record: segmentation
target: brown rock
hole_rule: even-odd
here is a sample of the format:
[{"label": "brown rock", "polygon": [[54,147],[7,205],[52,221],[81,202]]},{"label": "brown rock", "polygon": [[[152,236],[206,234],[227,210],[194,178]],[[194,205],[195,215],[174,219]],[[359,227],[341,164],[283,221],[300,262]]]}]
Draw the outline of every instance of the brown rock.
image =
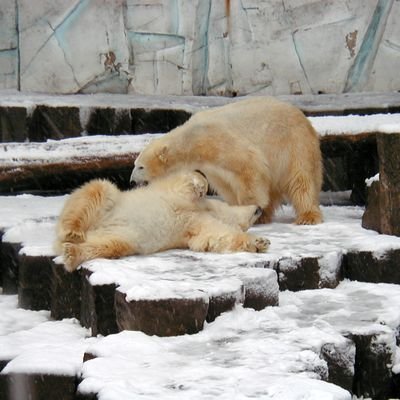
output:
[{"label": "brown rock", "polygon": [[0,107],[0,142],[24,142],[27,138],[27,109],[24,107]]},{"label": "brown rock", "polygon": [[387,340],[384,335],[375,334],[365,335],[352,335],[350,336],[356,346],[356,354],[354,372],[355,370],[352,393],[358,397],[377,399],[386,399],[390,398],[392,387],[392,372],[390,366],[395,355],[392,352],[393,346]]},{"label": "brown rock", "polygon": [[373,252],[366,251],[350,252],[344,255],[343,260],[343,272],[344,278],[352,280],[375,283],[387,283],[400,284],[400,249],[395,249],[391,250],[388,250],[383,257],[376,258]]},{"label": "brown rock", "polygon": [[60,320],[64,318],[80,318],[81,308],[81,292],[82,278],[79,271],[67,272],[62,264],[53,264],[52,267],[51,292],[51,317],[57,320]]},{"label": "brown rock", "polygon": [[92,336],[113,334],[118,332],[118,328],[116,322],[116,316],[114,304],[114,301],[116,286],[111,284],[109,285],[91,285],[89,279],[91,272],[87,270],[81,270],[82,279],[81,304],[80,322],[84,326],[91,329]]},{"label": "brown rock", "polygon": [[61,400],[75,400],[76,384],[76,376],[63,376],[42,374],[9,373],[11,374],[0,375],[0,399],[15,399],[46,400],[54,399]]},{"label": "brown rock", "polygon": [[115,297],[117,316],[117,323],[120,330],[139,330],[149,335],[168,336],[172,336],[197,333],[202,329],[207,316],[208,306],[208,299],[204,296],[181,299],[134,300],[128,302],[124,293],[116,291]]},{"label": "brown rock", "polygon": [[381,221],[381,232],[387,234],[400,236],[400,133],[393,133],[389,134],[380,134],[377,141],[380,164],[380,199]]},{"label": "brown rock", "polygon": [[50,310],[51,292],[52,260],[50,257],[42,256],[35,256],[19,255],[19,271],[18,294],[18,306],[25,309],[36,310]]},{"label": "brown rock", "polygon": [[79,136],[83,130],[80,123],[79,108],[77,107],[64,106],[56,107],[44,105],[37,105],[33,111],[31,118],[28,121],[28,137],[30,141],[45,141],[48,139],[60,139]]},{"label": "brown rock", "polygon": [[18,291],[18,280],[19,262],[18,253],[21,248],[20,244],[16,243],[0,242],[0,271],[3,290],[3,294],[16,294]]},{"label": "brown rock", "polygon": [[296,291],[310,289],[316,289],[320,287],[320,279],[318,257],[308,257],[297,260],[286,258],[279,261],[277,269],[279,280],[279,286],[280,290],[287,290]]},{"label": "brown rock", "polygon": [[362,217],[362,227],[366,229],[374,230],[381,233],[381,218],[380,195],[380,188],[379,181],[374,181],[368,189],[367,200],[367,204],[366,209]]}]

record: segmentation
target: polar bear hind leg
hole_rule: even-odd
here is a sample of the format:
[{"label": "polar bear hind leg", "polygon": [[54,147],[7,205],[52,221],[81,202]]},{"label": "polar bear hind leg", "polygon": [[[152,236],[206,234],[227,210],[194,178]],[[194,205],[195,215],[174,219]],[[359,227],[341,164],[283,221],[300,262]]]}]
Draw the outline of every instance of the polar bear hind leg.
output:
[{"label": "polar bear hind leg", "polygon": [[87,230],[99,219],[101,215],[109,210],[114,206],[116,197],[119,195],[120,191],[115,185],[108,181],[100,180],[94,180],[87,183],[72,193],[70,197],[67,201],[61,214],[57,225],[58,241],[61,243],[65,242],[80,243],[84,241]]},{"label": "polar bear hind leg", "polygon": [[82,243],[73,243],[67,242],[62,244],[63,255],[65,267],[68,271],[72,272],[83,262],[97,258],[109,258],[113,259],[134,254],[136,249],[127,241],[117,236],[108,236],[99,234],[95,236],[91,236],[88,240]]},{"label": "polar bear hind leg", "polygon": [[315,183],[311,181],[309,177],[299,174],[290,183],[288,189],[288,197],[296,212],[297,217],[295,223],[301,225],[313,225],[321,223],[323,219],[319,204],[319,192],[316,187]]}]

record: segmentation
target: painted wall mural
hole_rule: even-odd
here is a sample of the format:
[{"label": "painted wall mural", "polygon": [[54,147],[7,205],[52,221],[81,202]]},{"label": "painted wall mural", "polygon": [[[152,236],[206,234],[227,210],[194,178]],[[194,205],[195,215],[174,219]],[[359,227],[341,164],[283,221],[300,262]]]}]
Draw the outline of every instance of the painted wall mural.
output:
[{"label": "painted wall mural", "polygon": [[395,91],[400,89],[400,0],[34,0],[0,0],[0,89],[7,89],[59,93],[93,93],[97,92],[192,95],[214,95],[335,93],[369,91]]}]

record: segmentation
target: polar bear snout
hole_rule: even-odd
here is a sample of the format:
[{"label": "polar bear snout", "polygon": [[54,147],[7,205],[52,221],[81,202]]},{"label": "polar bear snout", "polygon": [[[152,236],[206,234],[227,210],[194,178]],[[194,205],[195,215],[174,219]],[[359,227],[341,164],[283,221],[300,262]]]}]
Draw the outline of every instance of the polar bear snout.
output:
[{"label": "polar bear snout", "polygon": [[137,188],[141,187],[146,186],[150,183],[149,182],[145,180],[143,181],[135,181],[135,180],[131,178],[130,180],[130,184],[131,188]]},{"label": "polar bear snout", "polygon": [[135,162],[135,165],[130,176],[130,183],[132,187],[140,186],[144,186],[148,184],[149,182],[149,178],[148,176],[145,168],[137,162]]}]

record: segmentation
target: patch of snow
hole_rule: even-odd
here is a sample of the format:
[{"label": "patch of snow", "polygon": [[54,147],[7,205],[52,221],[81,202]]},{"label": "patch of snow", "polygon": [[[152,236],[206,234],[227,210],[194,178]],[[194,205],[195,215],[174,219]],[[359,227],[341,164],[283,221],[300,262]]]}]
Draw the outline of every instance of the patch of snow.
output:
[{"label": "patch of snow", "polygon": [[355,115],[339,116],[308,117],[315,130],[322,136],[329,135],[352,134],[356,134],[372,132],[400,132],[400,114],[392,114]]},{"label": "patch of snow", "polygon": [[86,127],[88,123],[93,109],[90,107],[80,107],[79,109],[79,113],[80,125],[84,132],[86,131]]},{"label": "patch of snow", "polygon": [[[323,345],[330,343],[339,351],[350,355],[349,360],[354,363],[355,347],[343,335],[349,334],[376,335],[376,349],[394,345],[396,341],[393,333],[400,322],[400,316],[397,305],[400,300],[400,289],[399,285],[361,283],[345,281],[335,289],[328,289],[281,293],[281,305],[257,312],[239,307],[233,311],[224,314],[198,334],[171,338],[150,337],[138,332],[124,332],[101,339],[87,351],[99,357],[85,363],[80,391],[84,393],[98,393],[101,400],[123,398],[148,399],[152,397],[178,399],[189,398],[198,399],[210,396],[221,398],[250,398],[255,397],[271,399],[279,392],[280,398],[295,399],[345,398],[351,398],[347,392],[319,380],[327,371],[327,366],[319,355]],[[297,384],[293,392],[290,385]],[[354,366],[348,365],[350,371]]]},{"label": "patch of snow", "polygon": [[339,273],[343,255],[341,251],[339,250],[335,252],[329,252],[320,257],[319,261],[320,269],[320,278],[322,283],[326,286],[335,286],[335,284],[339,279]]},{"label": "patch of snow", "polygon": [[202,298],[208,301],[208,296],[215,296],[230,293],[237,293],[239,301],[242,294],[242,287],[243,283],[250,289],[261,290],[261,286],[272,296],[278,297],[278,288],[276,273],[272,270],[260,268],[249,269],[240,265],[250,265],[251,263],[246,254],[238,254],[221,258],[216,254],[201,254],[188,251],[178,251],[174,250],[151,256],[134,256],[116,261],[108,260],[95,260],[84,263],[84,267],[92,272],[89,280],[92,285],[116,284],[119,286],[118,290],[126,294],[127,301],[143,299],[148,300],[182,298]]},{"label": "patch of snow", "polygon": [[36,372],[52,374],[73,376],[79,373],[82,364],[83,356],[86,347],[94,343],[94,339],[88,337],[90,332],[81,326],[76,320],[68,319],[60,321],[50,321],[50,311],[33,311],[18,308],[18,295],[0,295],[0,360],[7,361],[11,360],[1,372],[3,374],[10,372],[32,373]]},{"label": "patch of snow", "polygon": [[11,360],[1,372],[1,374],[14,373],[32,373],[39,372],[44,374],[74,376],[80,372],[83,360],[83,355],[87,347],[95,341],[89,337],[89,331],[81,326],[77,320],[71,319],[67,319],[60,321],[51,321],[43,322],[30,329],[18,331],[4,336],[0,336],[0,359]]},{"label": "patch of snow", "polygon": [[400,289],[399,285],[362,283],[345,281],[335,289],[310,290],[299,292],[281,292],[279,307],[270,307],[259,312],[239,306],[231,312],[223,314],[197,334],[166,338],[151,337],[139,332],[124,332],[101,339],[89,348],[88,352],[98,357],[85,363],[83,369],[83,380],[78,389],[83,393],[97,393],[100,400],[161,398],[168,399],[240,398],[287,399],[350,399],[351,395],[344,390],[320,380],[327,377],[327,364],[320,356],[322,347],[328,343],[339,353],[347,356],[348,364],[342,367],[351,372],[355,361],[355,345],[344,334],[376,335],[376,341],[373,345],[377,352],[390,350],[396,354],[394,333],[400,322],[400,315],[397,305],[400,300]]},{"label": "patch of snow", "polygon": [[15,243],[22,243],[22,248],[19,253],[21,254],[32,256],[54,256],[53,244],[55,237],[55,217],[41,222],[31,220],[25,221],[6,230],[2,239],[4,242]]},{"label": "patch of snow", "polygon": [[380,176],[378,172],[377,174],[372,177],[366,179],[365,182],[367,187],[370,187],[371,186],[373,182],[379,182]]},{"label": "patch of snow", "polygon": [[379,129],[379,133],[380,132],[388,134],[395,133],[399,134],[400,132],[400,124],[395,123],[393,124],[386,124],[380,125]]},{"label": "patch of snow", "polygon": [[[18,300],[17,295],[0,295],[0,337],[4,336],[17,331],[27,330],[43,322],[47,321],[50,317],[50,311],[31,311],[18,308]],[[3,359],[5,348],[0,347],[0,359]]]},{"label": "patch of snow", "polygon": [[53,218],[60,214],[62,208],[67,196],[60,196],[48,197],[36,196],[28,194],[22,194],[24,195],[12,196],[0,196],[0,230],[2,229],[9,228],[20,223],[25,220],[34,220],[38,221]]},{"label": "patch of snow", "polygon": [[[301,399],[305,396],[309,399],[351,399],[350,394],[343,389],[320,380],[322,375],[327,376],[327,363],[319,357],[315,343],[322,344],[320,328],[297,329],[290,321],[284,321],[279,318],[278,308],[270,308],[260,312],[238,307],[233,311],[224,314],[198,334],[167,338],[151,337],[138,332],[125,331],[102,339],[87,351],[99,357],[85,363],[83,367],[83,381],[79,387],[81,393],[98,393],[100,400],[113,400],[118,398],[135,399],[161,398],[166,399],[196,399],[213,398],[230,399],[234,398],[293,399]],[[327,329],[326,339],[331,340],[338,346],[347,345],[347,340],[334,332]],[[312,338],[312,344],[306,338]]]},{"label": "patch of snow", "polygon": [[83,159],[109,157],[137,153],[141,151],[151,140],[160,136],[160,134],[141,134],[143,135],[98,136],[86,136],[57,140],[49,139],[45,142],[7,143],[0,143],[0,159],[3,167],[15,167],[29,163],[31,165],[38,165],[56,163],[74,163],[78,158]]}]

